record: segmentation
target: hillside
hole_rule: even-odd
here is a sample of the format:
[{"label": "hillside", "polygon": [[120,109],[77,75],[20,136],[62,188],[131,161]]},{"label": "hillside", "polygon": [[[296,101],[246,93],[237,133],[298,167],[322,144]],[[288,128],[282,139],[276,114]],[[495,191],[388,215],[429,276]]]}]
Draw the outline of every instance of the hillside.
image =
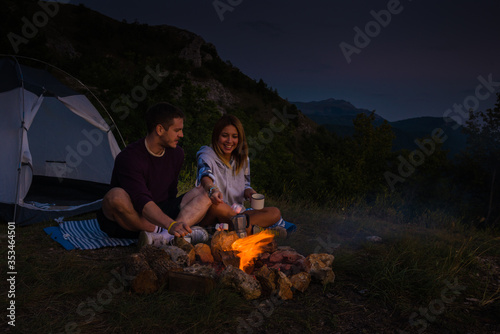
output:
[{"label": "hillside", "polygon": [[[307,151],[297,150],[304,136],[315,132],[317,125],[280,96],[263,81],[250,78],[227,61],[220,58],[215,47],[194,33],[168,25],[154,26],[136,23],[119,22],[89,9],[82,5],[59,4],[54,15],[29,38],[25,38],[27,18],[32,18],[37,13],[45,11],[36,1],[4,1],[2,3],[5,10],[0,14],[1,50],[8,54],[16,54],[20,62],[33,66],[41,65],[24,57],[40,60],[45,68],[60,68],[86,85],[99,100],[117,124],[127,144],[145,135],[142,115],[150,105],[163,100],[173,102],[186,112],[185,137],[181,144],[186,152],[185,169],[189,173],[195,161],[195,154],[199,147],[208,143],[213,125],[222,113],[231,113],[240,118],[244,125],[253,161],[253,175],[258,185],[272,192],[278,192],[294,176],[294,172],[283,167],[292,157],[297,165],[308,161]],[[284,172],[277,175],[267,167],[271,161]],[[145,81],[148,75],[157,81]]]}]

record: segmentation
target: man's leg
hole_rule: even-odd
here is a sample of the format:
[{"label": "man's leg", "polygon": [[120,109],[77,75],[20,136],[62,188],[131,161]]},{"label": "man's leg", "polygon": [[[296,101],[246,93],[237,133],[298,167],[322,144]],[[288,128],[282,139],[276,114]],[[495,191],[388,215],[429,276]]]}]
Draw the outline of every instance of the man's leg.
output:
[{"label": "man's leg", "polygon": [[188,224],[186,225],[192,226],[198,223],[202,220],[206,213],[212,203],[209,198],[207,194],[201,186],[199,186],[192,189],[185,194],[181,202],[180,207],[180,212],[176,219],[176,221],[182,222]]},{"label": "man's leg", "polygon": [[102,209],[105,216],[109,219],[117,223],[126,230],[133,231],[145,231],[152,232],[156,230],[156,225],[152,224],[144,218],[140,216],[134,208],[127,192],[121,188],[113,188],[103,197]]}]

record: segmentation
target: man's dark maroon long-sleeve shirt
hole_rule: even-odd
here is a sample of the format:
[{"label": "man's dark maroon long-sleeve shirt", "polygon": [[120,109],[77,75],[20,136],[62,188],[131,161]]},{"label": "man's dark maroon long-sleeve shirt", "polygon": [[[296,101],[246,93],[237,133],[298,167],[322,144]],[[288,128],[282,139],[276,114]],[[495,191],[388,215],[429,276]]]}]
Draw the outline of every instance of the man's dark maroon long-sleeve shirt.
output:
[{"label": "man's dark maroon long-sleeve shirt", "polygon": [[174,149],[170,148],[166,148],[163,157],[155,157],[148,152],[145,145],[145,139],[143,138],[129,145],[121,152],[116,157],[110,186],[123,188],[129,195],[136,211],[141,214],[146,203],[153,201],[158,204],[167,200],[175,199],[177,195],[178,176],[182,167],[184,156],[184,152],[182,148],[178,146]]}]

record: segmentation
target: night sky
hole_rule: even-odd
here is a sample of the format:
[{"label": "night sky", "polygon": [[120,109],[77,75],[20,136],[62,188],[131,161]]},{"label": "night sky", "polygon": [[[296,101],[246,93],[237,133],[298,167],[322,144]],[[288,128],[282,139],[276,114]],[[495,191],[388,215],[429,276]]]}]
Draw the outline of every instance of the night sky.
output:
[{"label": "night sky", "polygon": [[322,0],[305,1],[283,0],[264,1],[236,0],[186,0],[168,1],[152,0],[132,1],[72,0],[74,4],[82,4],[115,19],[156,25],[167,24],[193,32],[215,45],[222,59],[228,60],[251,78],[262,79],[270,86],[277,89],[280,96],[289,100],[303,102],[333,98],[347,100],[357,107],[373,110],[390,121],[422,116],[441,116],[455,104],[468,104],[482,110],[493,107],[496,98],[492,92],[486,100],[487,88],[480,90],[481,98],[475,98],[480,76],[493,82],[489,88],[500,92],[500,69],[500,0],[461,1],[453,0],[374,0],[344,1]]}]

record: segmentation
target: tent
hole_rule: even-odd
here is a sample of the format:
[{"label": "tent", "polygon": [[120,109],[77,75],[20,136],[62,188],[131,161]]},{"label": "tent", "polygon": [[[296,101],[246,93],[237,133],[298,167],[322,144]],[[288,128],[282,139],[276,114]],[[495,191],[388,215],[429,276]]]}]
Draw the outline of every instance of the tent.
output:
[{"label": "tent", "polygon": [[47,65],[42,69],[20,64],[19,57],[0,57],[0,220],[14,222],[18,225],[26,225],[59,217],[68,217],[96,210],[100,207],[103,196],[108,189],[115,157],[120,150],[111,128],[86,96],[68,87],[51,74]]}]

